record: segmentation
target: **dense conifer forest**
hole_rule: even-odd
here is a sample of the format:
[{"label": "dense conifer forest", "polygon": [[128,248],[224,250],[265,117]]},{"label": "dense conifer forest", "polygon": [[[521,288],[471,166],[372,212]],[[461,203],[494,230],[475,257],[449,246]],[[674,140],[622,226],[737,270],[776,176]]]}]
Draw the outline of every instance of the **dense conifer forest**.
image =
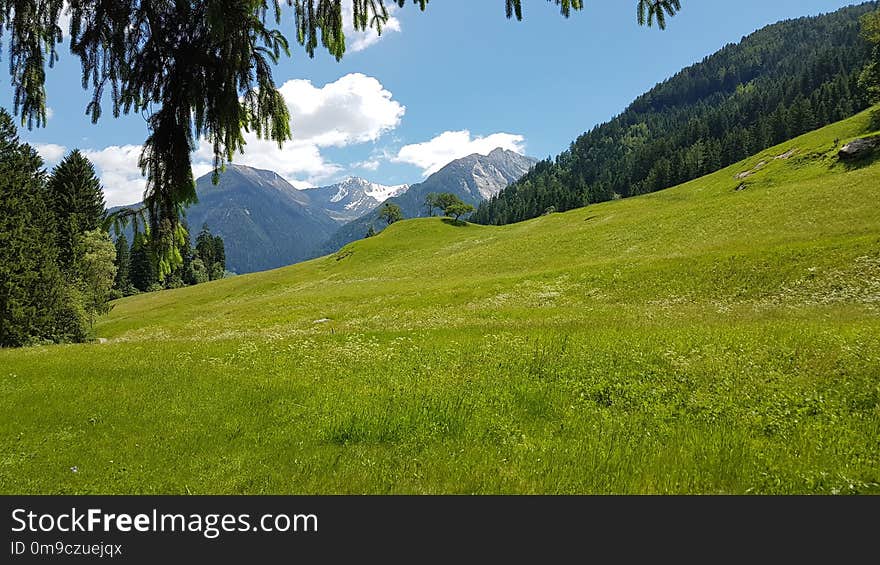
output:
[{"label": "dense conifer forest", "polygon": [[867,91],[859,85],[859,76],[871,56],[869,45],[860,35],[860,17],[877,8],[878,2],[870,2],[817,17],[807,17],[768,26],[675,75],[634,101],[621,115],[580,136],[566,151],[538,163],[533,171],[481,206],[470,220],[484,224],[507,224],[533,218],[550,211],[564,211],[593,203],[658,191],[703,176],[791,138],[845,118],[869,106]]}]

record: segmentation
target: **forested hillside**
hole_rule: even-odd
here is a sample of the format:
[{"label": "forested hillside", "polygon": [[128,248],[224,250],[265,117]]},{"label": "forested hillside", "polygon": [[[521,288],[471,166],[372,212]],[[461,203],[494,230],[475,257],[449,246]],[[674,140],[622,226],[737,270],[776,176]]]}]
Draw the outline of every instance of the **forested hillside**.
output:
[{"label": "forested hillside", "polygon": [[766,27],[677,74],[639,98],[619,116],[581,136],[560,156],[540,162],[533,171],[479,207],[471,220],[482,224],[506,224],[532,218],[552,209],[562,211],[597,202],[657,191],[703,176],[771,146],[849,116],[869,106],[866,94],[858,86],[858,75],[869,59],[870,49],[860,37],[860,17],[877,8],[879,2],[870,2],[825,15],[783,22]]}]

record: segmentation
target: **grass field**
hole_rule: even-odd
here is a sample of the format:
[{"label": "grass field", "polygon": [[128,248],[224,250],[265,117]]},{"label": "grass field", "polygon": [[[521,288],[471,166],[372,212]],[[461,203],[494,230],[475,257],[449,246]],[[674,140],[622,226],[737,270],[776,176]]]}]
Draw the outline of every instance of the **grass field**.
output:
[{"label": "grass field", "polygon": [[[505,227],[454,226],[435,218],[400,222],[374,238],[349,245],[337,254],[288,268],[121,300],[96,330],[108,343],[0,350],[0,493],[880,493],[880,163],[839,164],[835,145],[867,133],[867,113],[787,143],[703,179],[648,196],[601,204]],[[734,175],[755,170],[741,181]]]}]

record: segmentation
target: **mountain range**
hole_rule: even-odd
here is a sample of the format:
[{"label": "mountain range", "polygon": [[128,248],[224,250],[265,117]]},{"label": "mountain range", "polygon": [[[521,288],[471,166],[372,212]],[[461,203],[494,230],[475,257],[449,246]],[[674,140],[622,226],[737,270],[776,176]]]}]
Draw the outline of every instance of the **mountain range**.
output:
[{"label": "mountain range", "polygon": [[374,183],[361,178],[350,177],[340,183],[324,187],[303,190],[315,205],[320,206],[335,222],[344,223],[352,221],[371,211],[387,199],[401,194],[407,191],[410,185],[386,186]]},{"label": "mountain range", "polygon": [[[503,189],[523,176],[533,167],[537,160],[508,150],[497,148],[487,155],[473,154],[451,162],[419,184],[414,185],[404,192],[386,201],[399,206],[405,218],[429,217],[430,213],[425,206],[426,196],[430,193],[453,193],[466,203],[476,206],[499,193]],[[371,225],[377,233],[386,227],[384,222],[379,219],[379,206],[343,226],[324,243],[320,254],[330,253],[349,243],[365,236]]]},{"label": "mountain range", "polygon": [[[364,237],[371,224],[380,232],[377,209],[387,201],[400,205],[406,218],[425,216],[424,201],[428,192],[452,192],[466,202],[477,205],[526,173],[537,160],[498,148],[487,155],[475,154],[453,161],[421,183],[414,185],[386,186],[353,176],[333,185],[299,190],[275,172],[231,163],[220,175],[218,185],[213,185],[211,173],[201,177],[195,183],[199,202],[186,209],[186,220],[193,238],[206,223],[212,233],[223,238],[226,250],[227,269],[240,274],[267,270],[311,259],[334,251],[346,244]],[[131,240],[131,230],[125,235]]]}]

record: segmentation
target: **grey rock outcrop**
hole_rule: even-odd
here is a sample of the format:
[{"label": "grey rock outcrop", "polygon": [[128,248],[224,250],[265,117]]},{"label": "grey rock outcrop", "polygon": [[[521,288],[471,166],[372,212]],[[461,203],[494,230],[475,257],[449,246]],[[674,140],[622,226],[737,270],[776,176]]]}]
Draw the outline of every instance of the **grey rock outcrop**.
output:
[{"label": "grey rock outcrop", "polygon": [[880,147],[880,136],[871,138],[859,138],[843,146],[838,153],[839,158],[845,160],[851,160],[860,158],[869,154]]}]

